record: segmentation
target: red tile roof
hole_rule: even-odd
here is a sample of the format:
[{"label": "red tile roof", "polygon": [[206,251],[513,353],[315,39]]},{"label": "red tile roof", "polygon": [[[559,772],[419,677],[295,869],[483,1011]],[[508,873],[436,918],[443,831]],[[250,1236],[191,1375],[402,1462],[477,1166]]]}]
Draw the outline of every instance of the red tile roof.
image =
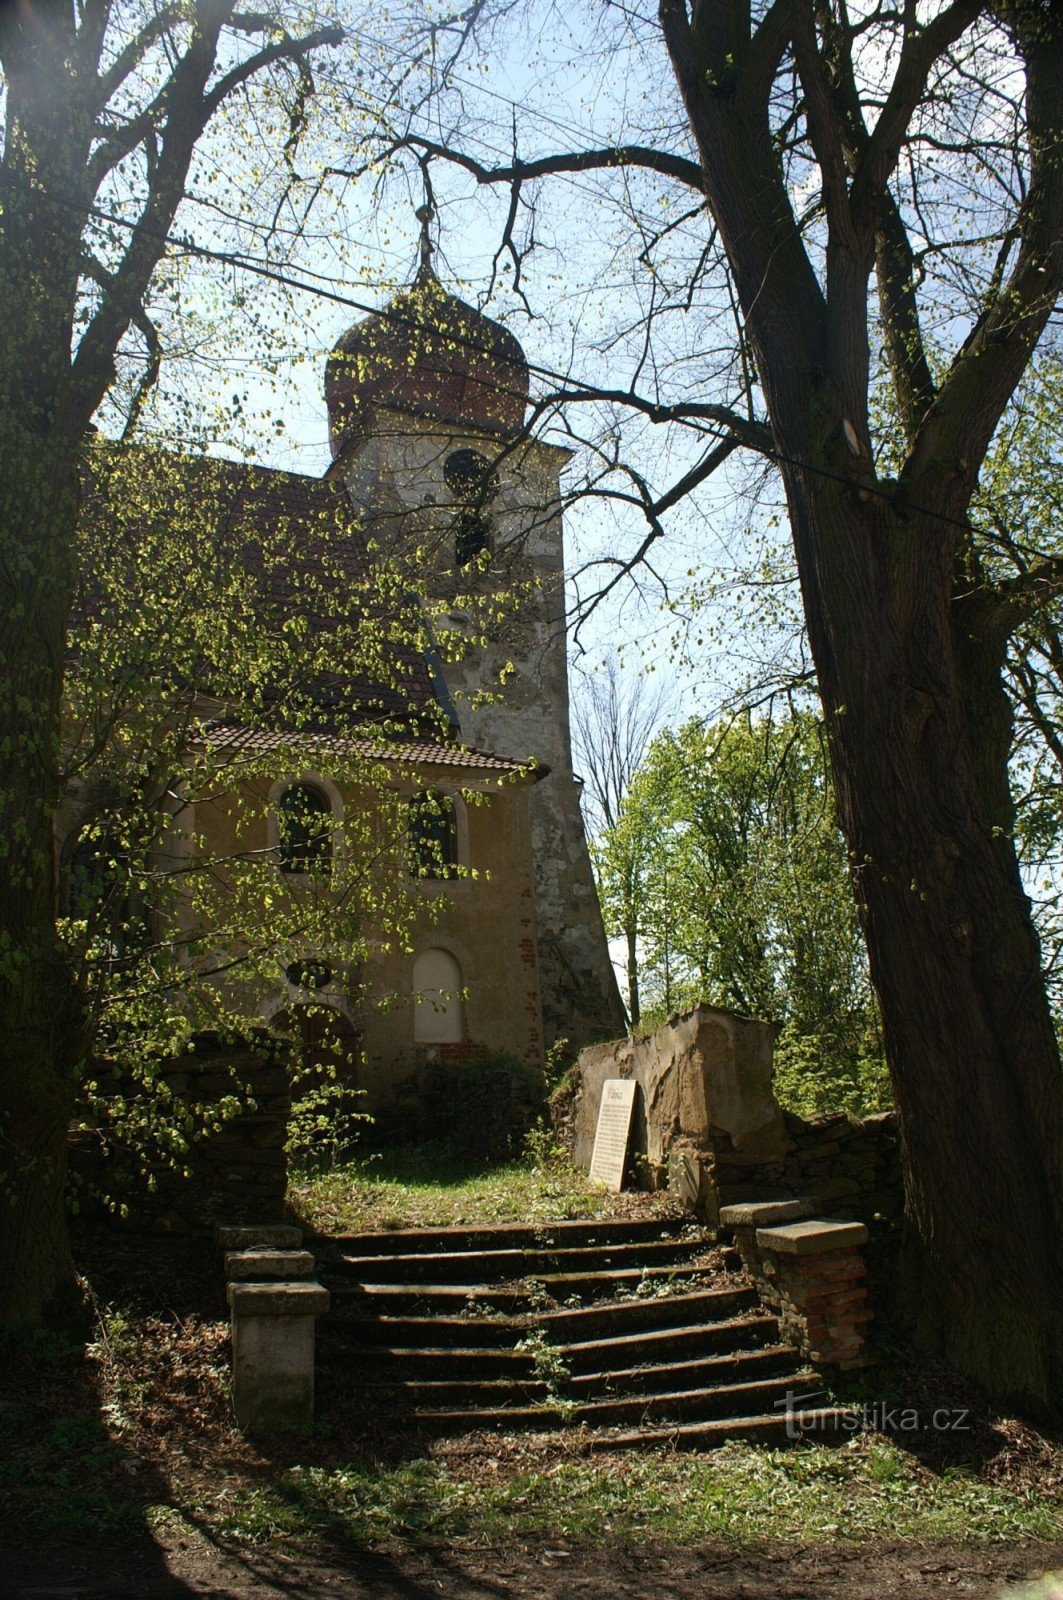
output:
[{"label": "red tile roof", "polygon": [[354,755],[396,764],[439,765],[467,771],[534,775],[537,779],[546,776],[549,768],[529,761],[523,762],[480,749],[416,739],[389,741],[327,733],[290,733],[255,728],[219,718],[204,728],[204,736],[214,750],[231,753],[234,759],[242,755],[257,757],[296,746],[302,751],[307,746],[342,755]]}]

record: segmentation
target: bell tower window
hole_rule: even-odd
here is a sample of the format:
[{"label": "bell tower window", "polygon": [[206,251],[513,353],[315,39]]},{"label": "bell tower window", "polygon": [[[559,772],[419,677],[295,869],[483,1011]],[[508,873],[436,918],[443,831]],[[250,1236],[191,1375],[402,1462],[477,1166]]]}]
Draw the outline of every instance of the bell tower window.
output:
[{"label": "bell tower window", "polygon": [[464,448],[449,453],[444,463],[443,471],[446,487],[459,507],[454,523],[455,565],[461,569],[483,556],[491,554],[493,547],[491,521],[486,509],[500,489],[498,476],[487,457],[472,449]]},{"label": "bell tower window", "polygon": [[459,863],[459,850],[456,808],[452,797],[435,791],[424,791],[409,801],[409,863],[411,875],[418,878],[437,879],[454,877]]}]

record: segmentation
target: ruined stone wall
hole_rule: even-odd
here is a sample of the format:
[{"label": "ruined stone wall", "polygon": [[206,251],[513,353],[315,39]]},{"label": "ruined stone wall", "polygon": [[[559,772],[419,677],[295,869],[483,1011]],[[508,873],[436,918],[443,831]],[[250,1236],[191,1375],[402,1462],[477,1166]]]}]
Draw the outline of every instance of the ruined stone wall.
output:
[{"label": "ruined stone wall", "polygon": [[[210,1107],[235,1094],[243,1103],[241,1111],[215,1131],[203,1131],[192,1139],[189,1151],[171,1164],[147,1148],[146,1154],[110,1133],[105,1118],[96,1127],[88,1113],[79,1118],[70,1138],[71,1191],[82,1213],[100,1216],[122,1227],[177,1234],[208,1231],[218,1222],[269,1222],[281,1219],[287,1184],[286,1140],[290,1101],[287,1050],[283,1043],[264,1040],[259,1048],[227,1048],[207,1040],[163,1069],[154,1093],[152,1114],[176,1127],[189,1106]],[[146,1092],[126,1079],[115,1083],[114,1096],[140,1100]]]},{"label": "ruined stone wall", "polygon": [[835,1217],[857,1220],[873,1226],[883,1221],[898,1222],[903,1212],[903,1179],[896,1112],[888,1111],[861,1119],[842,1113],[821,1115],[807,1120],[788,1112],[783,1114],[791,1146],[785,1166],[785,1184],[796,1192],[812,1195]]},{"label": "ruined stone wall", "polygon": [[580,1053],[574,1091],[563,1111],[562,1130],[579,1165],[589,1168],[603,1083],[609,1078],[636,1078],[642,1091],[636,1102],[632,1139],[644,1181],[653,1186],[670,1185],[694,1210],[715,1224],[721,1206],[786,1194],[808,1196],[830,1215],[866,1223],[874,1246],[895,1239],[903,1214],[903,1183],[896,1116],[892,1111],[863,1119],[837,1114],[805,1119],[780,1109],[772,1088],[774,1027],[701,1004],[642,1039],[621,1039]]}]

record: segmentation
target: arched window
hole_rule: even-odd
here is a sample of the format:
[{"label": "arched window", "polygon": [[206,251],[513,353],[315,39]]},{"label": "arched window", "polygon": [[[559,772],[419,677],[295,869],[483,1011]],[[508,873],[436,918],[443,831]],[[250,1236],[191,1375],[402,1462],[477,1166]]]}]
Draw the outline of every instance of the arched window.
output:
[{"label": "arched window", "polygon": [[463,448],[450,453],[444,463],[444,480],[453,497],[463,502],[470,503],[476,500],[486,501],[492,499],[498,493],[499,479],[488,458],[473,449]]},{"label": "arched window", "polygon": [[432,948],[419,953],[414,962],[413,983],[415,1000],[414,1021],[414,1037],[417,1044],[440,1044],[461,1043],[464,1037],[461,997],[462,980],[460,967],[455,957],[444,949]]},{"label": "arched window", "polygon": [[408,806],[409,830],[409,861],[411,875],[418,878],[441,879],[455,876],[459,860],[458,832],[455,802],[451,797],[437,791],[423,791],[413,797]]},{"label": "arched window", "polygon": [[133,895],[128,857],[112,838],[84,834],[64,845],[60,879],[60,907],[63,915],[85,923],[90,933],[101,941],[109,959],[134,958],[149,939],[149,928],[144,911]]},{"label": "arched window", "polygon": [[280,870],[286,873],[329,875],[332,861],[332,808],[326,794],[314,785],[307,783],[294,783],[283,790],[278,801],[278,847]]},{"label": "arched window", "polygon": [[488,458],[471,449],[463,448],[449,454],[444,463],[444,480],[448,490],[461,507],[454,521],[455,565],[461,569],[483,555],[492,553],[492,529],[486,507],[499,491],[499,479]]},{"label": "arched window", "polygon": [[105,839],[82,836],[65,853],[62,900],[65,915],[91,923],[112,921],[115,914],[125,910],[128,890],[116,856]]}]

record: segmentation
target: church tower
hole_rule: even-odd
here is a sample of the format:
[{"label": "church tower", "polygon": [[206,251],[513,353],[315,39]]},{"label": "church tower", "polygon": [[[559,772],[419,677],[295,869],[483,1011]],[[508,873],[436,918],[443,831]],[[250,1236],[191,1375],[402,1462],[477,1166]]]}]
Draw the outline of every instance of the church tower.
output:
[{"label": "church tower", "polygon": [[626,1025],[594,886],[570,749],[560,474],[569,453],[524,431],[530,379],[525,355],[511,332],[445,291],[425,260],[412,287],[344,333],[327,361],[326,390],[334,471],[344,478],[355,510],[381,561],[416,549],[422,554],[419,588],[437,604],[448,636],[442,670],[463,741],[521,759],[533,758],[545,772],[530,796],[545,1042],[566,1038],[573,1047],[624,1033]]}]

